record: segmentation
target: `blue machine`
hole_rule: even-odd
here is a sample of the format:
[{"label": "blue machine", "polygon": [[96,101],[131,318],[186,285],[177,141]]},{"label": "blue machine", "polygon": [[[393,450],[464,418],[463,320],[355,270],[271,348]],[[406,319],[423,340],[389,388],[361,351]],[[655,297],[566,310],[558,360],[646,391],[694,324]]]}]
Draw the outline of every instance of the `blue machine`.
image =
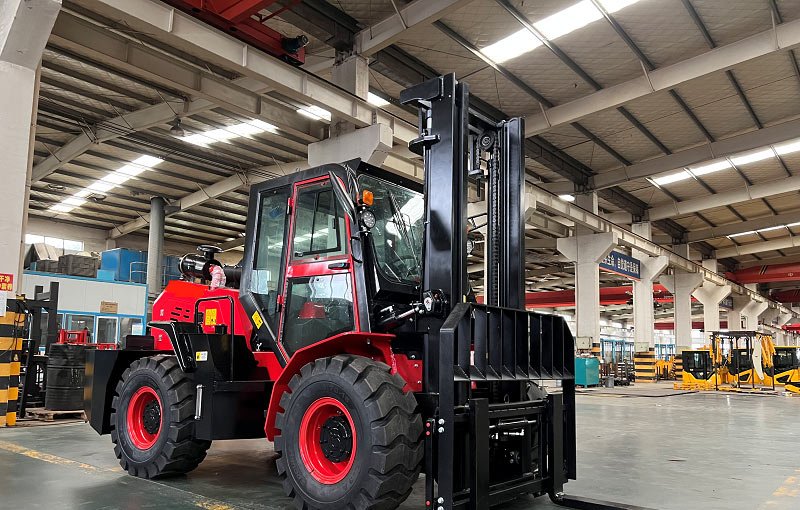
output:
[{"label": "blue machine", "polygon": [[599,369],[600,361],[595,357],[586,358],[582,357],[575,357],[575,385],[586,387],[599,385]]},{"label": "blue machine", "polygon": [[106,270],[114,272],[114,280],[122,282],[146,283],[146,269],[147,253],[143,251],[134,250],[123,248],[118,248],[102,252],[101,257],[101,270]]}]

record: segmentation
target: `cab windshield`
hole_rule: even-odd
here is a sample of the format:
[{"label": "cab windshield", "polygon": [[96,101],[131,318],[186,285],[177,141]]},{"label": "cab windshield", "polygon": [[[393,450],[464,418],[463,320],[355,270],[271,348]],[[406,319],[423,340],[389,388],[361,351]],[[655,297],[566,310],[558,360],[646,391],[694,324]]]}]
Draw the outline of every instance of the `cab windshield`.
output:
[{"label": "cab windshield", "polygon": [[422,280],[422,244],[424,232],[424,202],[422,194],[409,189],[369,175],[363,174],[358,177],[359,187],[363,190],[373,191],[374,201],[372,208],[376,218],[376,225],[371,231],[373,237],[376,255],[376,265],[385,277],[395,282],[417,284]]}]

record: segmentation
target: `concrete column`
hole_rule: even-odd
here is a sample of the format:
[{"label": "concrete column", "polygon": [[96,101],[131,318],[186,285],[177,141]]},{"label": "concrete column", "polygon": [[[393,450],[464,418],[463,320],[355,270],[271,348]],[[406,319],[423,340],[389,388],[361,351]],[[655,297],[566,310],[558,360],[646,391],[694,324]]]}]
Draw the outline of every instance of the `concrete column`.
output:
[{"label": "concrete column", "polygon": [[2,0],[0,4],[0,113],[0,166],[2,170],[4,198],[0,207],[0,273],[14,274],[14,291],[21,291],[21,263],[24,244],[24,225],[27,214],[26,207],[30,184],[29,175],[32,151],[32,138],[31,133],[36,121],[34,114],[35,108],[37,80],[37,69],[46,43],[61,6],[60,0]]},{"label": "concrete column", "polygon": [[668,275],[660,277],[660,283],[665,286],[673,296],[674,300],[674,331],[676,342],[676,352],[678,353],[691,348],[692,316],[692,294],[703,282],[703,276],[699,273],[689,273],[677,270],[672,275]]},{"label": "concrete column", "polygon": [[165,209],[166,203],[164,198],[159,196],[154,196],[151,200],[151,205],[149,229],[148,244],[147,267],[147,282],[148,294],[151,299],[154,299],[161,293],[163,257]]},{"label": "concrete column", "polygon": [[576,310],[576,348],[590,350],[593,342],[599,342],[600,334],[599,268],[598,264],[608,255],[617,243],[618,237],[615,233],[602,233],[598,234],[581,234],[568,238],[558,238],[557,243],[557,250],[575,264]]},{"label": "concrete column", "polygon": [[[338,86],[359,97],[367,101],[369,89],[369,68],[367,59],[359,55],[354,55],[338,54],[332,72],[332,82]],[[333,117],[331,124],[331,131],[330,135],[332,138],[355,131],[355,125],[343,119]]]},{"label": "concrete column", "polygon": [[[636,249],[632,249],[632,256],[640,261],[640,281],[633,281],[633,312],[634,334],[634,346],[635,352],[642,352],[654,347],[654,319],[653,296],[653,283],[667,267],[669,262],[667,256],[652,257]],[[632,232],[651,241],[652,238],[652,228],[650,222],[632,223]]]},{"label": "concrete column", "polygon": [[734,309],[728,312],[728,329],[732,331],[740,330],[751,331],[757,331],[759,318],[769,305],[766,300],[760,301],[753,300],[750,296],[733,296]]},{"label": "concrete column", "polygon": [[[704,281],[701,287],[696,290],[692,295],[703,305],[704,315],[704,328],[706,336],[710,341],[710,332],[720,331],[720,316],[719,303],[731,293],[731,285],[723,285],[719,286],[711,282]],[[703,260],[702,264],[705,268],[717,272],[718,270],[716,259]]]}]

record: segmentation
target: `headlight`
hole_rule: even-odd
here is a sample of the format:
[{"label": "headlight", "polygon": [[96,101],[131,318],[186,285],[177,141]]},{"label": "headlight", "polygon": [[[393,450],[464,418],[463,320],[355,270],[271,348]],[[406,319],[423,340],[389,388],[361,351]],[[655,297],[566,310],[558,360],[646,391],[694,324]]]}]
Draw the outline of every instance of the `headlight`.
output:
[{"label": "headlight", "polygon": [[376,224],[376,218],[373,212],[367,209],[366,209],[361,212],[360,217],[360,221],[362,225],[368,229],[374,228]]}]

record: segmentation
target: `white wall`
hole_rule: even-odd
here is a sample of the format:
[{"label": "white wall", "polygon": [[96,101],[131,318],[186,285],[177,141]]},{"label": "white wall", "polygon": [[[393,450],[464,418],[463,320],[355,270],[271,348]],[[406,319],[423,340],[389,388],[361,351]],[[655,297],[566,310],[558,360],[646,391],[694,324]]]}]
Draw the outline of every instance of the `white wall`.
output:
[{"label": "white wall", "polygon": [[38,285],[43,286],[45,290],[49,288],[50,282],[55,281],[59,282],[59,310],[70,310],[97,314],[101,312],[100,306],[102,301],[118,303],[118,315],[145,316],[146,285],[108,282],[85,278],[67,277],[60,277],[56,275],[42,275],[25,273],[23,281],[23,292],[28,296],[34,296],[34,287]]}]

